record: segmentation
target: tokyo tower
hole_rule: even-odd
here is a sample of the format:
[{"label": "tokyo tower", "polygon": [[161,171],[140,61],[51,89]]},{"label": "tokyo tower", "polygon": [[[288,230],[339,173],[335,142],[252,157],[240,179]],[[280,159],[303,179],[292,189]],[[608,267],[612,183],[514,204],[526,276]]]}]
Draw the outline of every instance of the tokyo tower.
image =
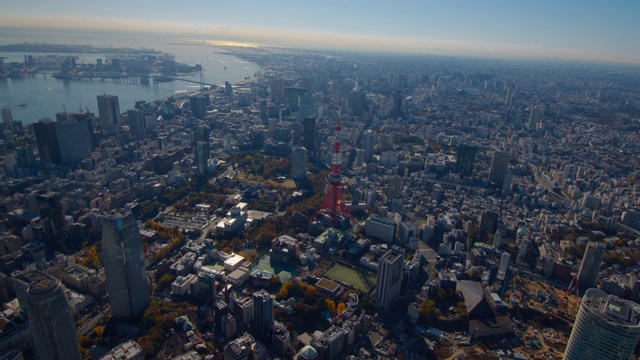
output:
[{"label": "tokyo tower", "polygon": [[338,104],[338,113],[336,131],[336,139],[334,144],[331,171],[328,177],[328,185],[327,185],[325,198],[323,204],[319,210],[318,213],[322,215],[328,215],[331,219],[332,225],[335,229],[339,227],[339,217],[342,215],[350,216],[350,212],[344,202],[342,191],[341,155],[340,150],[341,145],[338,134],[341,132],[341,101]]}]

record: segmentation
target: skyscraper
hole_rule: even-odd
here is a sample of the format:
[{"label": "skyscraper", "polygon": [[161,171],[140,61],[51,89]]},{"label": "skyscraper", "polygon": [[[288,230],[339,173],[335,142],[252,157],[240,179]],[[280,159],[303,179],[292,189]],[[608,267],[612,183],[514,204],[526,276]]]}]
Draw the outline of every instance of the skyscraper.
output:
[{"label": "skyscraper", "polygon": [[307,90],[298,96],[298,105],[299,109],[298,114],[298,121],[301,122],[308,117],[315,114],[316,107],[314,99]]},{"label": "skyscraper", "polygon": [[490,168],[489,177],[488,181],[501,190],[503,187],[505,178],[508,170],[511,157],[510,153],[501,151],[495,151],[493,155]]},{"label": "skyscraper", "polygon": [[456,172],[466,177],[473,175],[473,171],[475,163],[475,159],[477,151],[477,147],[472,145],[462,144],[458,150],[458,156],[456,164]]},{"label": "skyscraper", "polygon": [[263,289],[253,293],[254,314],[255,330],[257,335],[262,338],[267,338],[271,330],[274,321],[273,310],[273,298],[270,293]]},{"label": "skyscraper", "polygon": [[203,119],[207,113],[207,97],[203,95],[193,95],[189,97],[191,110],[193,114],[193,116],[199,119]]},{"label": "skyscraper", "polygon": [[49,118],[44,118],[40,119],[33,124],[41,160],[50,162],[54,164],[70,164],[79,162],[91,154],[93,147],[90,119],[88,118],[69,113],[56,113],[57,120],[53,120]]},{"label": "skyscraper", "polygon": [[307,117],[303,120],[303,144],[306,149],[311,152],[315,151],[316,131],[316,118],[311,116]]},{"label": "skyscraper", "polygon": [[136,220],[131,212],[122,210],[114,210],[107,213],[101,213],[103,261],[109,294],[112,315],[117,318],[131,318],[140,315],[149,303],[150,291],[145,267],[143,245]]},{"label": "skyscraper", "polygon": [[588,289],[584,295],[566,347],[563,360],[588,360],[592,359],[603,360],[620,360],[631,359],[640,335],[640,305],[614,296],[597,289]]},{"label": "skyscraper", "polygon": [[364,157],[364,162],[368,163],[372,161],[373,159],[375,144],[375,134],[372,130],[368,130],[364,133],[363,137]]},{"label": "skyscraper", "polygon": [[601,243],[590,241],[585,251],[579,271],[577,276],[578,286],[583,289],[594,287],[606,250],[606,245]]},{"label": "skyscraper", "polygon": [[119,120],[120,115],[119,100],[117,96],[103,94],[105,95],[98,95],[97,99],[99,114],[101,128],[104,135],[111,135],[115,134],[119,131],[120,119]]},{"label": "skyscraper", "polygon": [[60,157],[61,164],[70,164],[79,162],[92,154],[93,146],[91,118],[80,114],[65,113],[56,113],[57,122],[54,123]]},{"label": "skyscraper", "polygon": [[537,127],[537,123],[538,125],[539,118],[543,110],[536,106],[533,106],[531,110],[529,118],[528,127],[531,130],[535,130]]},{"label": "skyscraper", "polygon": [[303,179],[307,177],[307,152],[305,148],[297,146],[292,149],[291,174],[292,179]]},{"label": "skyscraper", "polygon": [[5,130],[12,130],[13,128],[13,119],[11,110],[7,108],[2,108],[1,113],[2,119],[5,126]]},{"label": "skyscraper", "polygon": [[81,359],[80,351],[73,314],[60,281],[40,271],[31,269],[16,275],[14,279],[14,285],[21,305],[27,313],[34,340],[36,353],[39,359],[47,360],[52,359]]},{"label": "skyscraper", "polygon": [[403,266],[405,253],[403,249],[397,246],[393,246],[390,250],[381,257],[378,262],[378,271],[375,298],[376,305],[386,311],[399,299],[403,273]]},{"label": "skyscraper", "polygon": [[197,167],[198,169],[198,174],[202,176],[208,174],[209,147],[208,143],[207,143],[201,141],[196,143],[195,149],[196,155],[195,153]]},{"label": "skyscraper", "polygon": [[393,105],[392,113],[391,115],[395,118],[402,116],[402,91],[400,90],[396,90],[394,94],[394,98]]},{"label": "skyscraper", "polygon": [[133,140],[142,139],[145,134],[145,126],[144,128],[145,120],[144,113],[140,110],[135,109],[131,109],[127,111],[130,138]]},{"label": "skyscraper", "polygon": [[33,126],[39,153],[41,161],[48,161],[57,164],[61,164],[60,152],[55,125],[55,121],[49,118],[42,118],[34,122]]}]

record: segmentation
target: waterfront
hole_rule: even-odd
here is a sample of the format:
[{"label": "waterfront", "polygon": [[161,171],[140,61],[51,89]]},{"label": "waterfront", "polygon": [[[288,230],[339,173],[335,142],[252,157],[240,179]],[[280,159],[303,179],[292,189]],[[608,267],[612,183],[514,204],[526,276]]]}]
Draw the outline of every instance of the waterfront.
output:
[{"label": "waterfront", "polygon": [[[63,111],[63,105],[68,111],[87,110],[97,113],[96,96],[105,93],[119,96],[121,112],[134,107],[135,102],[141,100],[150,101],[181,93],[194,91],[200,88],[198,84],[181,81],[163,82],[156,84],[141,84],[133,79],[127,80],[68,80],[56,79],[48,75],[34,74],[21,78],[0,78],[0,107],[12,109],[14,119],[22,121],[25,125],[43,117],[54,117],[56,112]],[[220,49],[194,40],[195,37],[162,35],[158,34],[92,32],[67,30],[53,31],[49,29],[36,29],[20,30],[3,28],[0,34],[0,44],[7,44],[27,42],[40,42],[64,44],[84,44],[106,46],[123,46],[135,48],[144,47],[174,54],[177,62],[189,64],[201,64],[204,68],[204,82],[222,85],[226,81],[235,83],[262,70],[259,66],[236,57],[219,53]],[[84,63],[95,63],[97,58],[107,58],[103,55],[91,54],[68,54],[78,56],[78,61]],[[0,57],[5,57],[5,62],[23,61],[24,55],[44,55],[13,53],[0,53]],[[183,78],[198,81],[199,73]]]}]

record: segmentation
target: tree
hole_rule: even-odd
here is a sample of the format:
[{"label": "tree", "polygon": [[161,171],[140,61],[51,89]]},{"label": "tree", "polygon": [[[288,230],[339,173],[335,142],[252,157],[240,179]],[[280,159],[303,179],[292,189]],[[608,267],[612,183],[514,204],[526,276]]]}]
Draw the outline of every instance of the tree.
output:
[{"label": "tree", "polygon": [[421,304],[419,308],[419,321],[428,325],[432,324],[436,319],[436,313],[435,302],[429,299],[425,299]]},{"label": "tree", "polygon": [[317,295],[317,291],[315,287],[311,285],[309,285],[304,293],[304,297],[305,303],[309,304],[313,304]]},{"label": "tree", "polygon": [[96,334],[98,337],[102,337],[103,334],[105,329],[105,326],[97,326],[93,328],[93,330]]},{"label": "tree", "polygon": [[176,277],[172,274],[167,274],[169,273],[165,274],[160,278],[159,285],[160,289],[163,290],[167,289],[175,280]]},{"label": "tree", "polygon": [[283,286],[278,293],[278,297],[281,299],[287,299],[289,296],[288,289]]},{"label": "tree", "polygon": [[337,307],[337,313],[340,314],[344,313],[345,312],[347,308],[345,304],[341,302],[340,302]]},{"label": "tree", "polygon": [[333,316],[335,316],[336,312],[336,305],[334,301],[330,299],[326,299],[327,309],[328,312]]}]

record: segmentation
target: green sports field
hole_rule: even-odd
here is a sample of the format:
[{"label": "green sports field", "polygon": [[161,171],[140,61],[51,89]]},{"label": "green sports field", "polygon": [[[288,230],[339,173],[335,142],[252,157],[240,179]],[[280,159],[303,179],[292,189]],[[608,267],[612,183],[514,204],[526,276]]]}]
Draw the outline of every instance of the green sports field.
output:
[{"label": "green sports field", "polygon": [[333,280],[346,284],[363,292],[367,293],[375,287],[376,283],[376,276],[365,270],[357,270],[337,263],[327,271],[324,276]]}]

